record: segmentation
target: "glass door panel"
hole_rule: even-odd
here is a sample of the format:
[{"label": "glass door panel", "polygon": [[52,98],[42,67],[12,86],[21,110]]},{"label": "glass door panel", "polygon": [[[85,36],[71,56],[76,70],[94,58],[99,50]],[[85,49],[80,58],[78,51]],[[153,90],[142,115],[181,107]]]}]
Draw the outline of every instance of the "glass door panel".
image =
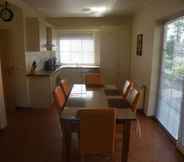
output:
[{"label": "glass door panel", "polygon": [[157,118],[161,123],[176,140],[178,137],[178,133],[180,116],[182,100],[183,92],[183,87],[184,65],[184,17],[181,17],[177,19],[164,25],[164,36],[163,49],[161,66],[160,81],[159,91],[158,102],[158,107],[156,116]]}]

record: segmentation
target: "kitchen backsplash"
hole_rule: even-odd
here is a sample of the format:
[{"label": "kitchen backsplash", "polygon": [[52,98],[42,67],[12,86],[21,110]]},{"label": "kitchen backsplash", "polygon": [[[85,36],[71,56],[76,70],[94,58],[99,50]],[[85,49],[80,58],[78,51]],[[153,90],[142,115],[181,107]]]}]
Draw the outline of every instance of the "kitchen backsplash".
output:
[{"label": "kitchen backsplash", "polygon": [[45,60],[46,62],[49,58],[54,57],[55,57],[55,52],[53,51],[46,51],[44,52],[27,52],[25,53],[26,65],[26,71],[29,72],[31,71],[31,69],[33,61],[36,61],[37,66],[36,71],[39,71],[43,69],[44,67]]}]

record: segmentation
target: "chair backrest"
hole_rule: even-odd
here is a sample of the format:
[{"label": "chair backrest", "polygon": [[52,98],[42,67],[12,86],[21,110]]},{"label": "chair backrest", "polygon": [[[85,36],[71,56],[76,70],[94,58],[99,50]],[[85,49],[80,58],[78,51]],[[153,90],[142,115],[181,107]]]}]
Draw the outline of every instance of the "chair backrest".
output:
[{"label": "chair backrest", "polygon": [[60,86],[64,92],[66,98],[69,96],[71,88],[69,82],[66,80],[61,80],[60,82]]},{"label": "chair backrest", "polygon": [[107,108],[109,109],[91,109],[81,110],[79,111],[80,123],[80,153],[83,154],[92,154],[109,153],[113,153],[115,149],[115,129],[116,125],[115,116],[115,111],[112,109]]},{"label": "chair backrest", "polygon": [[136,89],[132,87],[129,91],[127,98],[128,101],[130,105],[130,107],[132,111],[136,111],[138,107],[137,108],[138,104],[138,103],[140,99],[140,92]]},{"label": "chair backrest", "polygon": [[129,80],[126,80],[124,86],[122,90],[123,98],[125,98],[126,99],[131,88],[132,86],[133,88],[133,82]]},{"label": "chair backrest", "polygon": [[58,86],[54,89],[53,93],[54,101],[56,104],[59,112],[61,112],[64,108],[65,103],[66,99],[65,101],[65,96],[63,91],[60,86]]},{"label": "chair backrest", "polygon": [[102,77],[100,73],[89,73],[85,75],[85,82],[87,86],[103,86],[103,84]]}]

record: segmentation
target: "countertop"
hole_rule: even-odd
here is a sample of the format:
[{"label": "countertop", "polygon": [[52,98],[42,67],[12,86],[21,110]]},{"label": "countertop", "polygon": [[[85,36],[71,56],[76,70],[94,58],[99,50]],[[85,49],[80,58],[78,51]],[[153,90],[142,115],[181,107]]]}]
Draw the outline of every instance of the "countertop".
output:
[{"label": "countertop", "polygon": [[35,76],[47,77],[63,69],[98,69],[101,67],[99,66],[82,65],[78,66],[80,65],[62,65],[60,66],[56,66],[58,67],[54,70],[50,71],[43,70],[37,71],[31,73],[31,72],[26,74],[26,76],[30,77]]}]

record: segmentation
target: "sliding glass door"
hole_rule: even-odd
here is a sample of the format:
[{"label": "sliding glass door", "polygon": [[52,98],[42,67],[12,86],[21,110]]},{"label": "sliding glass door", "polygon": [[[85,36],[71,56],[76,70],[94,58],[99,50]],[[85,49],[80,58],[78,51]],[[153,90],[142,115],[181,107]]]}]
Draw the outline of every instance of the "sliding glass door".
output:
[{"label": "sliding glass door", "polygon": [[157,118],[160,122],[168,131],[175,139],[178,139],[178,134],[180,121],[180,117],[182,104],[183,95],[184,73],[184,17],[179,17],[181,18],[176,19],[173,21],[169,22],[164,25],[164,35],[161,66],[160,79],[159,93],[158,98],[158,107],[156,116]]}]

